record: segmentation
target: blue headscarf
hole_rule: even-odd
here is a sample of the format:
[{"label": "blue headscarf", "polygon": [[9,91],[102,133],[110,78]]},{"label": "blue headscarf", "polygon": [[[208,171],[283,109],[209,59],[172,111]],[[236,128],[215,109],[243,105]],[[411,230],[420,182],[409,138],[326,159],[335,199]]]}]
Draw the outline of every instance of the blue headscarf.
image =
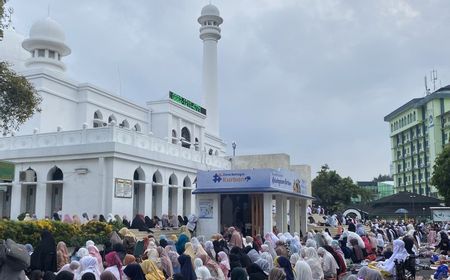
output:
[{"label": "blue headscarf", "polygon": [[185,242],[186,244],[189,240],[188,236],[184,234],[181,234],[178,239],[177,243],[176,244],[176,249],[179,255],[183,254],[185,249]]},{"label": "blue headscarf", "polygon": [[186,280],[195,280],[198,278],[197,277],[194,270],[193,269],[191,260],[190,256],[182,254],[178,257],[178,261],[180,264],[181,268],[180,273],[183,275],[183,279]]}]

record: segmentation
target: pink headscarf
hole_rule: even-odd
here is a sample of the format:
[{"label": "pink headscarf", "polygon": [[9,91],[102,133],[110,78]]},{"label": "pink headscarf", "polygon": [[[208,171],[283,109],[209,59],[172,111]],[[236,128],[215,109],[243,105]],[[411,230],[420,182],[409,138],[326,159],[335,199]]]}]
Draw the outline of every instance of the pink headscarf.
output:
[{"label": "pink headscarf", "polygon": [[122,263],[119,256],[118,255],[115,251],[112,251],[105,256],[105,260],[107,264],[108,267],[115,266],[116,266],[120,274],[120,279],[122,279]]},{"label": "pink headscarf", "polygon": [[162,269],[166,272],[167,276],[172,277],[173,273],[173,268],[172,263],[168,255],[164,249],[160,246],[157,247],[157,253],[158,251],[161,262]]},{"label": "pink headscarf", "polygon": [[220,262],[219,265],[222,270],[223,274],[226,276],[227,276],[230,269],[230,266],[228,257],[226,253],[222,251],[221,250],[218,254],[218,258]]},{"label": "pink headscarf", "polygon": [[63,220],[64,223],[67,223],[72,224],[73,223],[73,219],[69,216],[71,215],[65,214]]},{"label": "pink headscarf", "polygon": [[100,272],[103,272],[104,269],[103,266],[102,258],[97,247],[94,245],[89,245],[87,248],[88,251],[91,256],[96,258],[97,260],[98,268]]}]

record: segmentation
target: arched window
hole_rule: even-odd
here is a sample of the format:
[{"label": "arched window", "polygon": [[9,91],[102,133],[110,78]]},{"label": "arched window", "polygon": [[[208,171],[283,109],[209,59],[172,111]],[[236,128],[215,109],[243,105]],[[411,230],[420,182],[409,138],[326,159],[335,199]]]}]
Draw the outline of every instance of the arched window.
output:
[{"label": "arched window", "polygon": [[191,138],[189,129],[187,127],[183,127],[181,131],[181,136],[183,140],[182,141],[182,147],[189,148],[190,148],[191,144]]},{"label": "arched window", "polygon": [[209,149],[208,152],[209,155],[213,155],[213,149]]},{"label": "arched window", "polygon": [[176,175],[174,174],[172,174],[169,178],[169,183],[167,184],[172,185],[178,185],[178,180]]},{"label": "arched window", "polygon": [[94,116],[93,125],[94,128],[101,127],[103,126],[103,118],[102,113],[98,110],[94,112]]},{"label": "arched window", "polygon": [[177,134],[176,130],[174,129],[172,129],[172,144],[176,144],[178,143]]},{"label": "arched window", "polygon": [[158,184],[162,184],[162,177],[161,173],[157,170],[153,175],[152,180],[152,182]]},{"label": "arched window", "polygon": [[117,122],[117,120],[115,116],[114,115],[110,115],[108,118],[108,123],[110,124],[114,121],[116,124]]},{"label": "arched window", "polygon": [[48,172],[47,179],[47,180],[52,181],[62,181],[63,179],[63,173],[61,169],[56,166],[55,166]]},{"label": "arched window", "polygon": [[191,187],[192,183],[191,185],[191,181],[189,177],[187,176],[186,176],[183,181],[183,187]]},{"label": "arched window", "polygon": [[118,126],[124,128],[129,128],[129,124],[127,120],[123,120],[121,124]]},{"label": "arched window", "polygon": [[135,123],[134,130],[137,132],[141,132],[141,126],[137,123],[136,125]]},{"label": "arched window", "polygon": [[140,167],[138,167],[134,172],[133,176],[133,180],[137,180],[144,181],[145,179],[145,174],[142,168]]}]

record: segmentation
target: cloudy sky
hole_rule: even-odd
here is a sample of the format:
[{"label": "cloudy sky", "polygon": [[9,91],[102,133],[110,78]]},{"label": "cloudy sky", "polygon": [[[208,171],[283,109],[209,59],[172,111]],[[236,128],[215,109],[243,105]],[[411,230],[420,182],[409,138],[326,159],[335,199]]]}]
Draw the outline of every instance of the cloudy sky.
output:
[{"label": "cloudy sky", "polygon": [[[237,141],[237,154],[272,153],[290,153],[292,163],[311,164],[314,174],[325,162],[344,176],[350,176],[355,180],[368,180],[380,173],[389,173],[390,151],[388,124],[383,121],[383,117],[410,99],[424,95],[423,77],[433,69],[437,69],[442,86],[450,84],[450,16],[450,1],[444,0],[387,1],[335,0],[212,0],[218,6],[224,20],[219,48],[219,75],[221,135],[227,143]],[[32,0],[9,0],[8,5],[14,8],[13,25],[19,33],[27,34],[33,22],[48,15],[63,25],[72,54],[66,58],[69,76],[82,82],[90,82],[142,105],[149,100],[167,98],[169,89],[201,104],[201,83],[202,43],[198,36],[197,17],[207,0],[95,0]]]}]

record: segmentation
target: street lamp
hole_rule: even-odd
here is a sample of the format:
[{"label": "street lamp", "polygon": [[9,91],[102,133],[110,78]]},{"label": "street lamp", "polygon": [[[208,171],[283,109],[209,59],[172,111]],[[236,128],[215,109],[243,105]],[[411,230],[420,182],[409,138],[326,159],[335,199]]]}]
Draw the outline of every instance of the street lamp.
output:
[{"label": "street lamp", "polygon": [[236,147],[237,145],[235,141],[233,141],[232,144],[233,153],[233,157],[235,157],[235,153]]},{"label": "street lamp", "polygon": [[414,202],[414,198],[418,197],[415,195],[411,195],[409,196],[412,200],[412,212],[414,216],[414,220],[416,220],[415,206]]}]

